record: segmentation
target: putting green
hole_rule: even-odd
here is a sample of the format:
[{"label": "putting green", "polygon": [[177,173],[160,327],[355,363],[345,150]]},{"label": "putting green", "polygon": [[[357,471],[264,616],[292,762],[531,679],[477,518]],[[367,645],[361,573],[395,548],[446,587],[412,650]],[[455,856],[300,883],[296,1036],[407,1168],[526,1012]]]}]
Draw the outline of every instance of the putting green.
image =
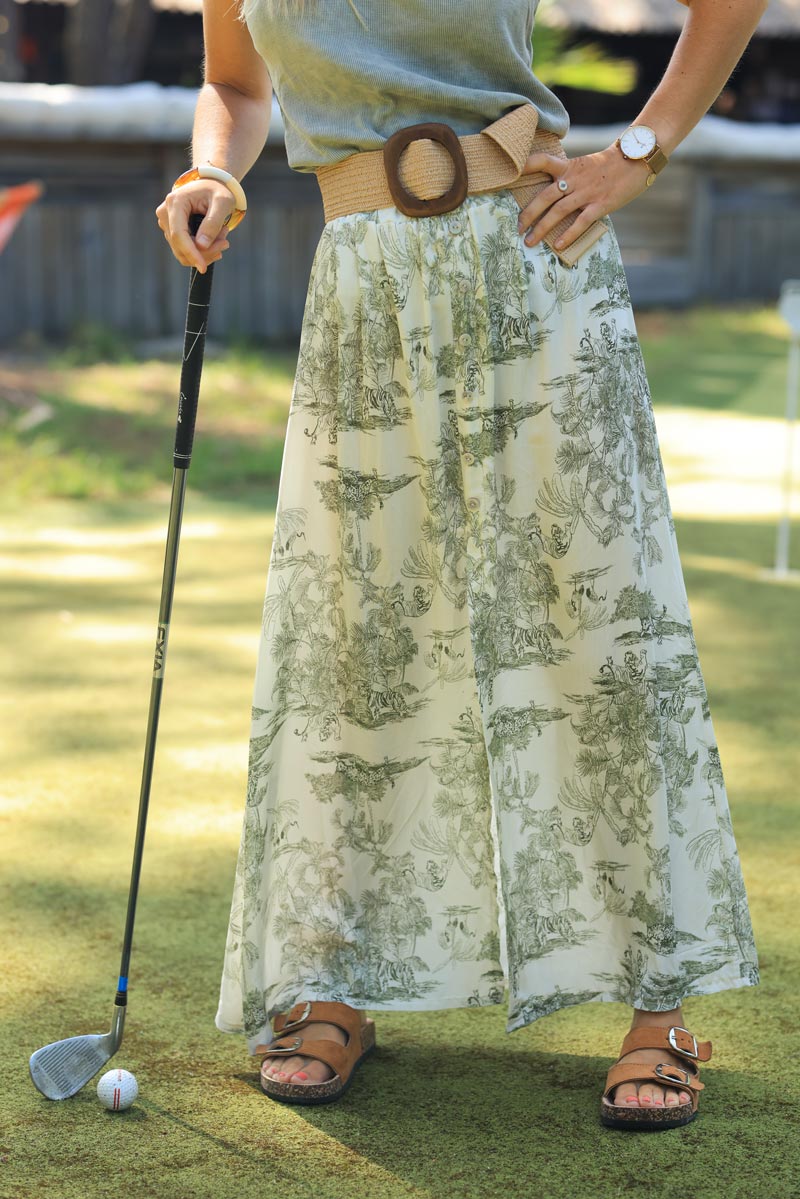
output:
[{"label": "putting green", "polygon": [[[598,1094],[630,1018],[623,1004],[590,1004],[557,1013],[507,1037],[502,1008],[375,1014],[378,1044],[341,1103],[306,1109],[276,1104],[263,1095],[242,1038],[220,1034],[213,1023],[246,779],[250,701],[272,524],[273,488],[259,504],[211,499],[188,483],[131,975],[130,1008],[124,1042],[113,1062],[137,1074],[141,1096],[126,1114],[103,1111],[90,1084],[73,1099],[53,1104],[36,1093],[26,1072],[29,1053],[51,1039],[109,1028],[129,879],[166,531],[167,501],[148,499],[11,502],[0,511],[1,704],[0,847],[4,944],[0,992],[0,1041],[5,1069],[0,1106],[0,1196],[4,1199],[93,1199],[97,1196],[309,1199],[587,1199],[639,1194],[668,1199],[787,1199],[800,1193],[797,866],[797,714],[800,709],[800,586],[761,574],[773,555],[779,422],[756,413],[733,416],[662,409],[657,414],[695,627],[752,910],[762,971],[761,986],[686,1000],[688,1026],[715,1043],[697,1122],[654,1137],[605,1129],[597,1121]],[[731,502],[745,477],[759,503]],[[800,533],[796,530],[792,565],[800,568]]]}]

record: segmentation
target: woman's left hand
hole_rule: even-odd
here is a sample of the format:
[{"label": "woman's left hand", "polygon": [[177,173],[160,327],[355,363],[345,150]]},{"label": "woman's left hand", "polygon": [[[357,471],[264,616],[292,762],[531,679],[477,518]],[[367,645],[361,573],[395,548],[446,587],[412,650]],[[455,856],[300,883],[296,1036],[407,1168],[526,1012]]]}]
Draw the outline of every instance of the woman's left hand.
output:
[{"label": "woman's left hand", "polygon": [[[546,186],[520,211],[518,226],[520,235],[531,229],[525,238],[526,245],[534,245],[565,217],[577,211],[578,215],[571,226],[562,234],[558,244],[559,249],[569,246],[596,220],[622,207],[646,190],[650,168],[642,161],[626,159],[617,145],[613,144],[604,150],[571,158],[560,158],[552,154],[540,152],[532,154],[526,161],[522,174],[544,171],[553,176],[553,183]],[[558,189],[559,179],[567,180],[568,190]]]}]

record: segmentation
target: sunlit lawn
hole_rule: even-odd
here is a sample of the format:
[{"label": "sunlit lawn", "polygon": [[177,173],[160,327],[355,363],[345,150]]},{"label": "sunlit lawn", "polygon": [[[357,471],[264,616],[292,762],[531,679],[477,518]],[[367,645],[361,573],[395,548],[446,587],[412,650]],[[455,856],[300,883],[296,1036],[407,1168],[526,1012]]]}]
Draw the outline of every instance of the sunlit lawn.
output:
[{"label": "sunlit lawn", "polygon": [[[0,1197],[188,1196],[347,1199],[654,1196],[787,1198],[798,1193],[797,832],[800,585],[770,578],[784,454],[786,335],[769,309],[698,310],[637,315],[695,627],[760,950],[762,985],[686,1000],[688,1026],[715,1042],[697,1123],[652,1138],[604,1130],[597,1122],[597,1097],[629,1016],[622,1004],[589,1004],[557,1013],[507,1037],[502,1008],[376,1014],[379,1048],[340,1103],[311,1109],[277,1105],[262,1096],[242,1039],[217,1032],[213,1022],[245,788],[250,705],[283,433],[295,354],[240,349],[206,361],[193,463],[189,474],[132,971],[129,1023],[116,1063],[138,1074],[141,1098],[124,1116],[103,1112],[90,1086],[60,1105],[40,1098],[26,1074],[29,1053],[52,1038],[108,1028],[114,995],[138,797],[166,528],[178,370],[175,360],[17,364],[0,354],[0,578],[2,587],[0,841],[4,943],[0,995],[0,1042],[5,1069],[0,1108]],[[791,565],[800,570],[800,530],[795,529]]]}]

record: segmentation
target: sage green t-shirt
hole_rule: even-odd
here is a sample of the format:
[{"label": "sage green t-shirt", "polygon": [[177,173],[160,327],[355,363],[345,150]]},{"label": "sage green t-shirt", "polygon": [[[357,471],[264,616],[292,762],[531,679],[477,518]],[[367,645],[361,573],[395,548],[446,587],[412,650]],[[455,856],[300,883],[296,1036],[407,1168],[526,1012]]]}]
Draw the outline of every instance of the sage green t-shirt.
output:
[{"label": "sage green t-shirt", "polygon": [[254,45],[266,63],[284,122],[288,166],[305,173],[359,151],[379,149],[388,136],[404,126],[431,119],[446,122],[460,136],[477,132],[510,109],[529,101],[540,113],[539,127],[564,137],[571,123],[565,106],[532,72],[532,35],[538,0],[308,0],[290,16],[273,16],[270,0],[244,0],[243,11]]}]

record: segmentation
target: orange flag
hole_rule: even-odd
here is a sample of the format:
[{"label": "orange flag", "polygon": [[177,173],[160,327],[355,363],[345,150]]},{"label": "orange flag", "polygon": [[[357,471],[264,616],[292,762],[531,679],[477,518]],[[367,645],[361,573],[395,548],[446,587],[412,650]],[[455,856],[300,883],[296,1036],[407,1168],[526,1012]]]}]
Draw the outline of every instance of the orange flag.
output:
[{"label": "orange flag", "polygon": [[44,189],[43,184],[39,181],[34,180],[0,190],[0,253],[9,240],[13,231],[25,210],[30,204],[40,197]]}]

